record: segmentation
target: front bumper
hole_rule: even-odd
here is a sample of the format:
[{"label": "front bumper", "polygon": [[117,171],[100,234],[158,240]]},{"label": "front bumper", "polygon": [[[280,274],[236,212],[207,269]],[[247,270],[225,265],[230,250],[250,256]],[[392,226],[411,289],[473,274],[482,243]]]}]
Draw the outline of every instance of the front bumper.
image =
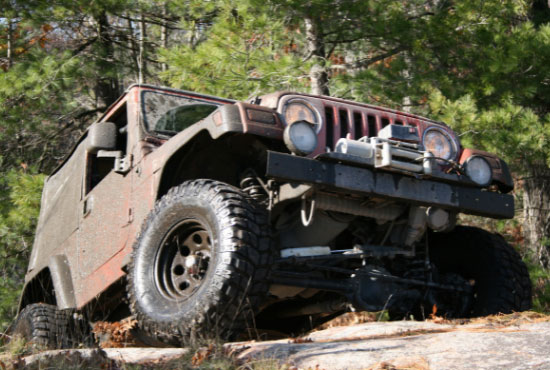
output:
[{"label": "front bumper", "polygon": [[447,182],[443,179],[424,178],[406,174],[355,166],[332,160],[330,161],[300,157],[269,151],[266,173],[268,177],[293,183],[316,185],[317,188],[348,194],[353,194],[378,197],[423,206],[435,206],[452,211],[500,219],[514,218],[514,200],[512,195],[480,190],[469,183],[465,185],[458,183]]}]

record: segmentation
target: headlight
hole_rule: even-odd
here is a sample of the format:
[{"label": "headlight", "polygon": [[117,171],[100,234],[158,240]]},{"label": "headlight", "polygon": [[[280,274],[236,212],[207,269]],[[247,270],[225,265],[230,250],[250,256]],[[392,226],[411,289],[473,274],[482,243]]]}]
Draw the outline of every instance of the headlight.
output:
[{"label": "headlight", "polygon": [[472,156],[466,161],[465,166],[465,170],[467,175],[472,181],[481,186],[486,186],[490,184],[492,179],[492,170],[490,165],[488,161],[484,158],[480,156]]},{"label": "headlight", "polygon": [[290,99],[284,106],[282,112],[283,117],[285,122],[287,126],[295,122],[301,121],[305,121],[311,123],[315,128],[315,132],[318,133],[321,129],[321,117],[317,109],[306,100],[302,99]]},{"label": "headlight", "polygon": [[300,121],[289,124],[284,131],[284,141],[289,150],[294,154],[303,155],[311,154],[317,146],[317,135],[314,129],[310,123],[303,121]]},{"label": "headlight", "polygon": [[440,158],[444,160],[451,160],[455,159],[457,152],[458,146],[454,139],[444,130],[436,127],[430,127],[424,132],[423,139],[423,145],[426,151],[431,152],[436,158]]}]

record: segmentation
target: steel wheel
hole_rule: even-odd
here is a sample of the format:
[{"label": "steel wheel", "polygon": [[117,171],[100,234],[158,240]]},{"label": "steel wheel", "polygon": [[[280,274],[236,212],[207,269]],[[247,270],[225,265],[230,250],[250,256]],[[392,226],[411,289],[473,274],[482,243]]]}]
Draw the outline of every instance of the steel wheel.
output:
[{"label": "steel wheel", "polygon": [[212,253],[212,241],[206,226],[198,220],[188,219],[175,226],[168,234],[162,244],[155,261],[156,279],[157,288],[165,298],[175,300],[185,300],[199,289],[208,270]]}]

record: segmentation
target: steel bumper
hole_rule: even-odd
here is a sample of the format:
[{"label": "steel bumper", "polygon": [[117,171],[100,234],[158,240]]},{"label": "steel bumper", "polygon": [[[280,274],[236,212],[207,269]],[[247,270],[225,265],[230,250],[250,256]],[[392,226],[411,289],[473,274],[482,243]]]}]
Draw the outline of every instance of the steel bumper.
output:
[{"label": "steel bumper", "polygon": [[270,151],[268,157],[266,173],[268,177],[289,182],[311,184],[315,185],[319,188],[344,193],[378,197],[425,206],[436,206],[446,209],[463,213],[501,219],[514,217],[514,200],[512,195],[480,190],[478,188],[411,176],[404,174],[353,166],[345,164],[294,156]]}]

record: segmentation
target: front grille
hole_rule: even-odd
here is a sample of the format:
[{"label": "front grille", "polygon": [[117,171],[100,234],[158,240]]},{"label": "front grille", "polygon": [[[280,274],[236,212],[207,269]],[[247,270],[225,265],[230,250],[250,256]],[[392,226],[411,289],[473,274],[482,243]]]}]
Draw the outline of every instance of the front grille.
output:
[{"label": "front grille", "polygon": [[366,108],[347,108],[340,106],[334,106],[326,104],[324,109],[326,127],[325,132],[325,146],[329,151],[333,151],[337,141],[341,138],[346,138],[349,133],[350,138],[356,140],[366,136],[369,137],[377,136],[378,132],[384,127],[390,124],[404,125],[411,124],[417,126],[413,123],[407,123],[405,119],[400,115],[399,119],[389,116],[383,116],[384,112],[378,112],[374,110]]}]

